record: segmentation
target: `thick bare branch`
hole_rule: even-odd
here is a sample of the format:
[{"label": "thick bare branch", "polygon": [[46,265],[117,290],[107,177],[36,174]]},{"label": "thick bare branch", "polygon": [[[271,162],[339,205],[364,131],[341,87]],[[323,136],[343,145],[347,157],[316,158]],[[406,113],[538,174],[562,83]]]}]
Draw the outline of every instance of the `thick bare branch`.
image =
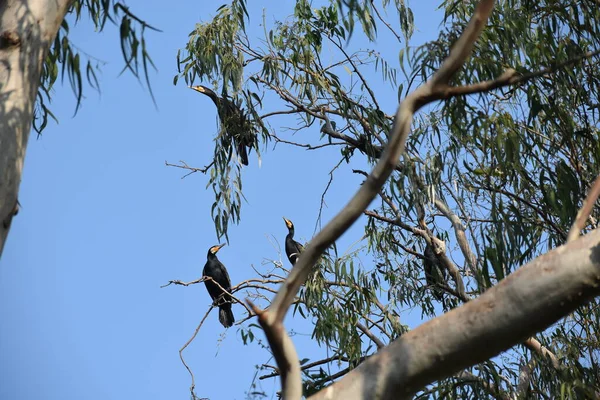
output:
[{"label": "thick bare branch", "polygon": [[466,60],[471,54],[473,46],[484,28],[495,3],[493,0],[483,0],[479,2],[469,23],[451,50],[451,52],[437,72],[431,79],[430,84],[435,89],[446,86],[455,73],[461,68]]},{"label": "thick bare branch", "polygon": [[249,300],[246,300],[256,315],[258,315],[259,322],[264,331],[277,364],[281,378],[282,386],[282,399],[300,399],[302,395],[302,391],[301,370],[297,353],[291,339],[287,333],[282,323],[273,323],[269,320],[270,310],[261,310],[257,307]]},{"label": "thick bare branch", "polygon": [[555,369],[559,369],[559,363],[557,357],[549,350],[538,341],[533,338],[529,338],[522,344],[526,347],[531,351],[536,353],[541,356],[547,358]]}]

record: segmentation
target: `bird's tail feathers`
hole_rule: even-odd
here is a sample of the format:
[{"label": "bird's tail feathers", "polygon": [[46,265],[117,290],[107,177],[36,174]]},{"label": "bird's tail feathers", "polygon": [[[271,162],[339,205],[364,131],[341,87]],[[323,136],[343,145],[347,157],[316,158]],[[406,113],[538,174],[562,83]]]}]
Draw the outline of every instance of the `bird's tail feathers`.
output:
[{"label": "bird's tail feathers", "polygon": [[227,328],[232,326],[235,321],[234,316],[232,312],[232,308],[231,303],[226,303],[219,306],[219,320],[222,325]]},{"label": "bird's tail feathers", "polygon": [[246,147],[244,144],[239,144],[238,147],[238,154],[240,157],[242,164],[246,166],[249,164],[248,155]]}]

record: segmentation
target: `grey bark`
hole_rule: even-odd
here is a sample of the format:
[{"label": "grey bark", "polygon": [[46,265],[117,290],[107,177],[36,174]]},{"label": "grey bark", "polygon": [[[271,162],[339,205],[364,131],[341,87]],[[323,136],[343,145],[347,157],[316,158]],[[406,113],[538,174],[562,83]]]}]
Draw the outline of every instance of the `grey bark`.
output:
[{"label": "grey bark", "polygon": [[18,210],[18,195],[27,143],[32,124],[34,106],[44,59],[55,37],[68,9],[69,0],[0,0],[0,258],[8,234],[12,219]]}]

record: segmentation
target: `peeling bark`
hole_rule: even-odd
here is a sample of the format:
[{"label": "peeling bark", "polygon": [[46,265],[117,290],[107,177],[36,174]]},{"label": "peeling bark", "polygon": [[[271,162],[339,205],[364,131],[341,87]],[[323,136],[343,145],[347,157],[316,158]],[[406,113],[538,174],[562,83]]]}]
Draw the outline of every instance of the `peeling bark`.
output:
[{"label": "peeling bark", "polygon": [[18,213],[18,193],[27,143],[33,120],[33,111],[44,59],[55,37],[68,9],[69,0],[0,0],[0,258],[6,240],[13,216]]}]

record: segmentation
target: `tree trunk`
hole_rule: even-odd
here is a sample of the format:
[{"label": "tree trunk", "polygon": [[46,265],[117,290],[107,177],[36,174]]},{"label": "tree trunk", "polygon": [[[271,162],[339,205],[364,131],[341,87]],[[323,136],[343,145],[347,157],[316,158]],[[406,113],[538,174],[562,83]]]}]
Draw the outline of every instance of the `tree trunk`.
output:
[{"label": "tree trunk", "polygon": [[70,0],[0,0],[0,258],[2,253],[12,219],[18,210],[18,193],[27,143],[32,124],[34,106],[44,59],[56,35],[68,8]]}]

